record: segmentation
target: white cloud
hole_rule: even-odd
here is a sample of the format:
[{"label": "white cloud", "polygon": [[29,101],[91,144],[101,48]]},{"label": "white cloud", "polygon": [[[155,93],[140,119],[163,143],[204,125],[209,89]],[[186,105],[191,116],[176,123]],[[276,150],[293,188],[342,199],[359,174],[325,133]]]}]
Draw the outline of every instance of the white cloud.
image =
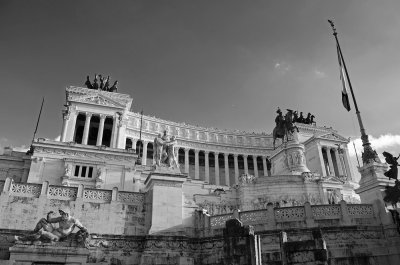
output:
[{"label": "white cloud", "polygon": [[[370,136],[369,138],[372,148],[377,151],[377,152],[382,158],[381,153],[386,150],[383,149],[393,150],[397,147],[398,148],[400,153],[400,135],[399,135],[385,134],[387,135],[382,135],[377,138]],[[360,138],[358,138],[353,140],[350,143],[349,152],[350,155],[354,157],[355,153],[354,148],[350,148],[351,147],[353,147],[353,143],[355,144],[358,155],[359,154],[363,151],[362,142]]]},{"label": "white cloud", "polygon": [[314,74],[316,77],[317,78],[325,78],[326,77],[326,73],[323,72],[316,69],[315,71],[314,69]]},{"label": "white cloud", "polygon": [[283,61],[280,61],[275,63],[274,67],[280,74],[284,74],[289,71],[291,70],[291,66],[290,64]]},{"label": "white cloud", "polygon": [[[372,136],[368,137],[372,147],[377,153],[382,162],[386,162],[382,154],[384,150],[396,156],[400,153],[400,135],[385,134],[387,135],[382,135],[376,138]],[[360,165],[362,166],[361,154],[363,151],[362,142],[360,138],[356,138],[350,142],[348,147],[349,151],[350,158],[352,166],[352,171],[358,181],[361,177],[356,167],[357,165],[357,158],[355,154],[354,145],[357,152],[358,157]]]}]

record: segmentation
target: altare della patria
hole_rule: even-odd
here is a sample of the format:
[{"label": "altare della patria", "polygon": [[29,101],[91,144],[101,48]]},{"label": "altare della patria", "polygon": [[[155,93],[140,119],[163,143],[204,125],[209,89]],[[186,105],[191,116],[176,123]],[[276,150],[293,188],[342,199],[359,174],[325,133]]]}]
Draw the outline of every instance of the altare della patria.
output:
[{"label": "altare della patria", "polygon": [[[387,152],[383,153],[387,163],[381,161],[370,145],[354,98],[362,136],[364,151],[360,168],[361,179],[358,183],[352,173],[348,147],[349,140],[331,127],[319,126],[314,114],[285,108],[276,110],[275,127],[272,133],[259,133],[203,127],[161,119],[132,111],[133,97],[118,91],[118,81],[112,82],[109,76],[95,75],[94,80],[87,76],[84,87],[70,86],[65,89],[66,101],[62,112],[63,124],[59,141],[35,137],[27,153],[6,148],[0,158],[0,264],[136,264],[223,265],[333,264],[400,265],[400,219],[395,203],[387,203],[388,199],[400,186],[397,177],[398,158]],[[340,67],[345,66],[333,23],[330,21],[337,43]],[[350,111],[349,103],[344,84],[343,105]]]}]

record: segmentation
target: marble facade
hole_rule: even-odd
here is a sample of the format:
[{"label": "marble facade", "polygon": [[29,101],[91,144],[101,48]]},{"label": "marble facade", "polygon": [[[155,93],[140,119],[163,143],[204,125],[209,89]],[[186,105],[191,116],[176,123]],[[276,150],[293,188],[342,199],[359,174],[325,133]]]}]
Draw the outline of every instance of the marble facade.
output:
[{"label": "marble facade", "polygon": [[[360,230],[368,244],[366,253],[362,252],[362,243],[353,245],[365,257],[376,261],[389,260],[388,264],[400,256],[400,250],[396,245],[400,240],[394,225],[382,204],[373,199],[375,190],[358,186],[352,175],[347,145],[348,140],[333,129],[314,125],[298,124],[299,132],[287,143],[278,142],[275,150],[272,145],[272,135],[267,133],[255,133],[207,128],[169,121],[131,111],[133,98],[125,94],[69,86],[66,90],[67,101],[63,113],[63,123],[60,141],[38,138],[33,143],[34,153],[29,155],[7,149],[0,157],[0,209],[8,214],[0,216],[0,259],[9,254],[17,262],[19,250],[26,258],[31,251],[40,254],[34,256],[46,260],[46,245],[39,249],[2,242],[4,235],[32,229],[32,225],[48,211],[63,205],[70,207],[74,215],[84,223],[92,234],[89,251],[79,251],[87,256],[86,264],[221,264],[229,259],[229,253],[237,253],[237,259],[248,258],[250,264],[277,264],[295,253],[283,251],[280,245],[297,245],[303,242],[322,242],[321,235],[313,237],[315,230],[321,229],[328,247],[310,247],[310,253],[335,253],[330,257],[324,257],[325,261],[338,262],[345,260],[348,265],[357,254],[348,253],[347,248],[337,246],[335,235],[343,237],[343,242],[350,244]],[[165,131],[177,138],[179,170],[155,165],[153,140],[156,136]],[[244,242],[252,242],[250,248],[224,236],[235,232],[225,225],[230,219],[237,219],[238,238]],[[364,175],[372,175],[363,179],[362,183],[375,183],[373,174],[364,168]],[[386,241],[377,227],[382,227],[394,240]],[[390,247],[390,255],[383,255],[377,245]],[[70,256],[74,249],[63,249]],[[360,197],[355,191],[360,192],[364,204],[360,204]],[[55,257],[47,262],[60,262]],[[287,231],[286,239],[282,239],[283,231]],[[241,250],[246,249],[244,255],[238,254]]]}]

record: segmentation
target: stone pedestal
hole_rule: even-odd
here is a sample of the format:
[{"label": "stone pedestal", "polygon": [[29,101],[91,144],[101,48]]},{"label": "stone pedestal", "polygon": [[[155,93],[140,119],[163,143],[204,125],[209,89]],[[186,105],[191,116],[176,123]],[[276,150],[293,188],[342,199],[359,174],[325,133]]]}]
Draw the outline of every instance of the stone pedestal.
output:
[{"label": "stone pedestal", "polygon": [[383,191],[384,191],[386,186],[394,186],[395,182],[394,180],[389,180],[384,174],[388,169],[387,165],[383,163],[378,163],[374,162],[363,166],[358,169],[361,175],[361,178],[359,183],[360,187],[356,189],[356,193],[359,194],[362,203],[373,203],[376,199],[384,203],[383,199],[385,195]]},{"label": "stone pedestal", "polygon": [[150,227],[149,234],[166,234],[177,233],[182,229],[183,211],[182,212],[183,202],[182,186],[188,176],[181,174],[171,174],[164,172],[155,171],[150,173],[145,182],[146,189],[148,192],[148,196],[147,203],[151,205],[147,207],[148,213],[147,221]]},{"label": "stone pedestal", "polygon": [[34,262],[47,263],[73,264],[75,265],[86,264],[87,259],[90,251],[85,248],[58,246],[52,244],[30,245],[18,244],[10,247],[10,261],[12,261],[16,264],[25,264],[30,265]]},{"label": "stone pedestal", "polygon": [[277,150],[271,157],[272,166],[273,170],[272,175],[287,175],[291,174],[295,175],[299,175],[304,172],[310,172],[306,164],[306,161],[304,153],[305,148],[303,144],[298,143],[298,141],[292,140],[285,145],[281,148]]}]

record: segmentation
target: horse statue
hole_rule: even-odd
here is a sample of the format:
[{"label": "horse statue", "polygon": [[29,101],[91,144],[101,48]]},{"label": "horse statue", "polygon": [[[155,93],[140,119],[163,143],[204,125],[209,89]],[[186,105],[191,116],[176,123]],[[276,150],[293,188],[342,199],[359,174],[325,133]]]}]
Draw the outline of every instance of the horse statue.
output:
[{"label": "horse statue", "polygon": [[298,128],[293,123],[293,111],[288,109],[286,114],[283,118],[282,113],[279,108],[277,112],[279,114],[278,115],[275,120],[276,124],[276,126],[273,130],[273,146],[275,150],[275,142],[277,138],[278,138],[282,139],[282,143],[284,143],[285,141],[285,137],[286,135],[286,143],[288,140],[288,136],[294,133],[296,129],[298,133],[299,132]]}]

